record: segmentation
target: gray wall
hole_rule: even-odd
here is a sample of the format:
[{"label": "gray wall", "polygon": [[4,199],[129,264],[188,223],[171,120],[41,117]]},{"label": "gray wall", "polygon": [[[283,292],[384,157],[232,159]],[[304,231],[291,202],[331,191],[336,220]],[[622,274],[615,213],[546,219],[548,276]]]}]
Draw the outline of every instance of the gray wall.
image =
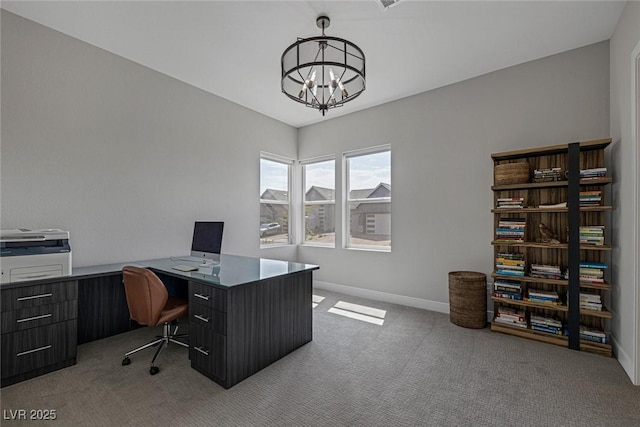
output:
[{"label": "gray wall", "polygon": [[[222,220],[226,222],[223,252],[259,256],[259,150],[296,158],[296,129],[127,60],[2,10],[1,34],[2,94],[1,225],[3,229],[21,227],[59,227],[70,231],[74,267],[137,259],[146,259],[188,253],[194,220]],[[295,246],[269,251],[269,257],[295,259]]]},{"label": "gray wall", "polygon": [[632,102],[638,102],[637,93],[632,93],[632,82],[634,78],[631,71],[633,62],[632,53],[638,48],[640,41],[640,3],[631,1],[627,3],[611,41],[611,135],[614,141],[613,147],[614,181],[614,204],[616,208],[613,214],[615,228],[614,235],[614,285],[613,300],[614,314],[613,327],[616,332],[617,358],[636,385],[640,385],[640,291],[637,244],[639,238],[637,224],[640,209],[639,202],[640,178],[638,174],[638,165],[640,161],[639,137],[633,138]]},{"label": "gray wall", "polygon": [[[379,295],[405,303],[437,310],[448,310],[448,271],[473,270],[490,274],[493,266],[493,251],[490,243],[493,235],[492,194],[493,165],[490,153],[609,137],[609,52],[608,41],[597,44],[509,68],[418,95],[300,129],[299,134],[299,158],[303,159],[360,148],[390,143],[392,148],[392,253],[368,253],[355,250],[299,247],[299,261],[318,263],[323,267],[315,274],[321,285],[331,288],[351,286],[351,292],[366,295],[366,290],[410,297],[397,299],[392,295]],[[336,200],[341,200],[343,195],[338,184]],[[339,243],[342,230],[338,226],[336,232]],[[337,182],[342,178],[338,167]]]}]

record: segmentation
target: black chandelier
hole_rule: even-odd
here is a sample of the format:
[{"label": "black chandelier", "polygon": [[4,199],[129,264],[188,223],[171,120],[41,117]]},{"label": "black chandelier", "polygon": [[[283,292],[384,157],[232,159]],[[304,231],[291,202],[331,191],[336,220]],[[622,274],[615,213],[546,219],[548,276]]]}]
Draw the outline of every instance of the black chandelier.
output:
[{"label": "black chandelier", "polygon": [[324,116],[328,109],[338,107],[358,97],[365,89],[365,59],[363,51],[355,44],[343,39],[325,35],[325,30],[330,24],[330,19],[326,16],[319,16],[316,21],[317,26],[322,29],[322,36],[303,39],[299,38],[283,52],[281,59],[281,84],[282,92],[294,101],[299,102],[309,107],[320,110]]}]

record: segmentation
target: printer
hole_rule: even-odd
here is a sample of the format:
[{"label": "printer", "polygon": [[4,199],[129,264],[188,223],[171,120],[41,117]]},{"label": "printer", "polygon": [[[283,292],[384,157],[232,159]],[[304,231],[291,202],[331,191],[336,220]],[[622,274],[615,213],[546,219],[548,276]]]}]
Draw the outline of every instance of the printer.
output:
[{"label": "printer", "polygon": [[1,284],[5,284],[25,281],[67,276],[72,272],[71,249],[69,242],[69,232],[58,229],[41,229],[37,230],[25,229],[0,230],[0,250]]}]

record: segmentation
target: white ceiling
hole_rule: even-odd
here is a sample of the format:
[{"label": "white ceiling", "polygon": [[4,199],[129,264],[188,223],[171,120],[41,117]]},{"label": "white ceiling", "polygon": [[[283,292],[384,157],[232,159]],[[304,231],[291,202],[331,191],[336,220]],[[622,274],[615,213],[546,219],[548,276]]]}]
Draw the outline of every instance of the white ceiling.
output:
[{"label": "white ceiling", "polygon": [[[403,0],[385,11],[376,0],[353,1],[2,1],[2,8],[109,51],[293,126],[299,127],[353,112],[507,67],[605,40],[610,39],[626,2],[610,1],[496,1],[421,1]],[[350,40],[361,47],[366,55],[367,89],[360,97],[340,108],[330,110],[324,118],[320,113],[288,99],[280,90],[280,58],[283,50],[298,38],[321,35],[314,21],[321,14],[327,14],[332,21],[325,34]]]}]

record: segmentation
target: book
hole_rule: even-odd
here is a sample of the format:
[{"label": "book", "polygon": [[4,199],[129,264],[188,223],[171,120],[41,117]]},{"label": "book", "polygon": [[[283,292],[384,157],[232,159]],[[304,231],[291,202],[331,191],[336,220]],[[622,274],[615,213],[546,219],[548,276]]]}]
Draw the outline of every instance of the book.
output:
[{"label": "book", "polygon": [[567,202],[560,202],[562,203],[544,205],[540,205],[537,207],[545,209],[562,208],[566,208],[567,206]]}]

